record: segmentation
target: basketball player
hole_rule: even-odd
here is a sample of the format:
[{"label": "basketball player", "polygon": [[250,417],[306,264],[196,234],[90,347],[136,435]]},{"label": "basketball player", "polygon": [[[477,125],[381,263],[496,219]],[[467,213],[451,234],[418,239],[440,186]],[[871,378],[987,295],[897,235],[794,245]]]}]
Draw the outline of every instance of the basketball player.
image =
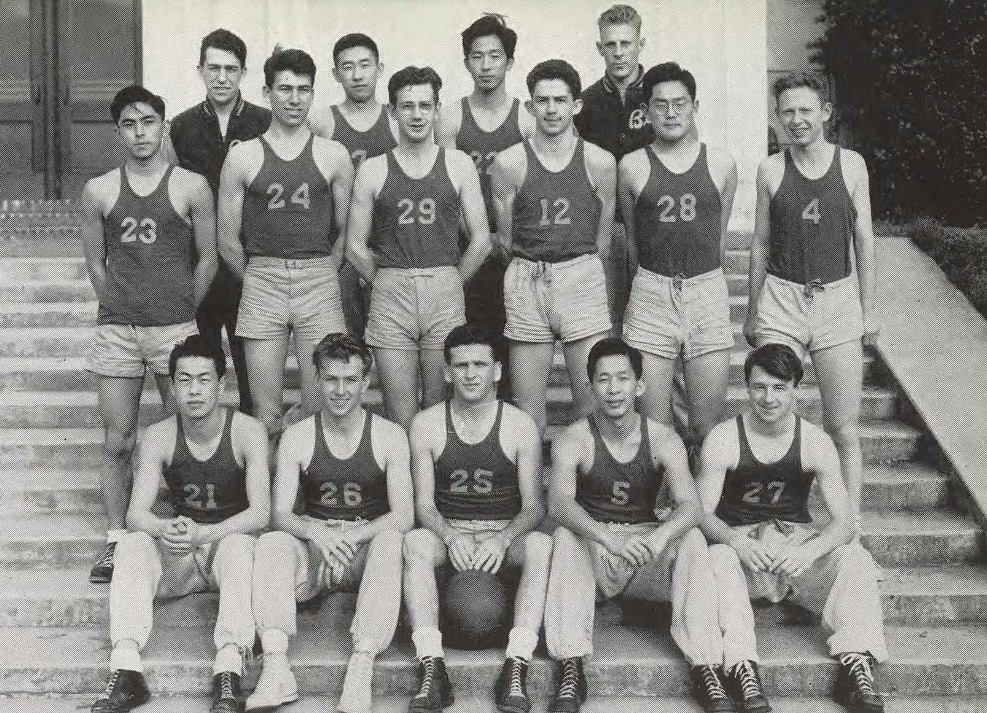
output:
[{"label": "basketball player", "polygon": [[[144,679],[140,653],[151,634],[154,597],[182,597],[194,592],[219,591],[219,611],[214,633],[217,654],[214,665],[212,713],[237,713],[243,709],[240,681],[244,653],[253,643],[255,634],[251,608],[251,583],[255,540],[252,534],[268,524],[270,509],[267,445],[263,424],[248,415],[220,406],[227,363],[222,349],[205,337],[192,335],[171,350],[168,369],[179,413],[148,427],[142,439],[127,521],[132,531],[121,538],[116,552],[117,570],[110,587],[111,675],[105,693],[92,707],[93,713],[121,713],[145,702],[151,697]],[[164,519],[151,512],[163,478],[176,516]]]},{"label": "basketball player", "polygon": [[[354,186],[347,239],[347,255],[364,279],[373,286],[366,341],[374,349],[387,413],[407,430],[419,406],[419,383],[424,408],[443,400],[442,345],[451,328],[464,321],[463,285],[473,276],[490,251],[490,238],[478,176],[471,160],[461,151],[435,146],[432,127],[439,107],[440,78],[432,68],[410,66],[396,72],[388,81],[389,109],[399,128],[399,146],[384,156],[369,159],[360,166]],[[464,251],[459,250],[459,214],[464,218],[470,240]]]},{"label": "basketball player", "polygon": [[[604,339],[593,346],[587,362],[595,400],[594,413],[571,424],[552,444],[552,475],[549,487],[549,511],[560,527],[556,529],[545,613],[546,640],[551,657],[559,662],[557,688],[547,710],[570,713],[578,711],[588,692],[582,661],[591,654],[596,597],[608,599],[623,595],[653,601],[670,601],[672,606],[671,636],[690,663],[693,695],[706,711],[733,711],[733,707],[718,676],[724,647],[717,617],[717,599],[706,541],[696,528],[703,515],[681,440],[672,429],[635,411],[635,399],[645,391],[641,353],[618,339]],[[660,523],[656,511],[659,490],[666,479],[675,506],[665,521]]]},{"label": "basketball player", "polygon": [[[171,122],[169,134],[171,146],[179,166],[205,176],[215,197],[218,197],[221,168],[231,145],[256,138],[270,127],[271,115],[269,110],[246,101],[239,91],[240,83],[246,73],[246,46],[241,38],[225,29],[217,29],[205,36],[201,42],[198,72],[206,88],[206,99],[175,117]],[[216,277],[196,315],[199,333],[218,344],[222,344],[222,328],[226,327],[238,388],[240,410],[252,414],[252,405],[242,339],[234,336],[241,289],[240,281],[235,278],[224,263],[220,263]]]},{"label": "basketball player", "polygon": [[80,203],[87,270],[99,302],[96,328],[89,350],[86,369],[95,374],[99,406],[106,434],[100,482],[109,528],[106,546],[91,570],[90,581],[104,584],[112,578],[114,545],[124,533],[141,395],[146,367],[154,373],[162,400],[169,409],[168,357],[174,344],[196,332],[195,314],[216,272],[215,206],[205,178],[168,163],[161,152],[165,110],[164,100],[143,87],[131,86],[118,91],[110,106],[117,133],[128,155],[124,166],[87,181]]},{"label": "basketball player", "polygon": [[827,142],[823,130],[832,113],[826,80],[816,73],[796,73],[779,78],[774,87],[778,118],[793,144],[787,151],[764,158],[758,170],[754,237],[751,246],[748,316],[743,331],[753,346],[773,342],[790,345],[800,357],[810,353],[822,398],[824,427],[835,443],[849,494],[851,516],[859,527],[862,472],[859,420],[863,373],[861,336],[869,346],[875,341],[879,327],[875,319],[875,261],[867,167],[859,154]]},{"label": "basketball player", "polygon": [[454,700],[444,663],[435,568],[450,562],[456,571],[473,569],[496,573],[521,575],[514,606],[514,625],[510,632],[505,661],[495,687],[496,708],[509,713],[527,713],[531,706],[524,683],[542,622],[551,550],[551,537],[534,530],[544,517],[541,470],[541,442],[537,428],[529,415],[495,397],[502,369],[496,353],[496,336],[488,330],[461,324],[451,331],[444,343],[445,378],[453,387],[453,397],[416,415],[410,433],[417,520],[424,526],[406,535],[404,575],[405,599],[413,630],[412,637],[420,665],[421,687],[409,706],[411,713],[439,711]]},{"label": "basketball player", "polygon": [[[880,712],[884,707],[874,688],[872,666],[888,657],[874,560],[853,537],[852,515],[834,443],[823,430],[792,413],[803,369],[800,357],[787,345],[770,343],[753,350],[744,364],[750,403],[749,412],[715,426],[702,446],[698,487],[707,514],[701,527],[711,543],[710,554],[720,593],[721,624],[725,640],[724,661],[731,690],[745,712],[771,710],[760,691],[751,597],[780,601],[785,597],[821,615],[828,633],[829,654],[840,663],[833,699],[855,712]],[[822,528],[814,528],[807,504],[812,481],[816,480],[831,521]]]},{"label": "basketball player", "polygon": [[562,342],[576,409],[580,415],[592,409],[592,394],[585,370],[586,356],[592,345],[607,335],[611,327],[608,299],[608,281],[605,275],[615,203],[616,169],[614,158],[598,147],[583,141],[572,132],[573,116],[580,112],[580,77],[574,68],[563,60],[548,60],[535,66],[526,79],[531,98],[525,105],[536,121],[534,137],[499,153],[495,160],[492,180],[501,248],[513,258],[505,274],[504,299],[507,318],[505,336],[510,340],[511,380],[518,405],[535,419],[541,433],[546,427],[546,391],[557,338]]},{"label": "basketball player", "polygon": [[[263,534],[257,543],[253,603],[264,654],[263,669],[255,691],[247,701],[247,711],[267,711],[298,698],[297,684],[287,659],[289,639],[297,633],[295,601],[307,601],[322,591],[359,591],[351,632],[355,641],[337,710],[347,713],[371,713],[371,676],[376,655],[388,647],[396,627],[401,597],[402,536],[414,522],[407,436],[400,427],[364,409],[360,402],[368,387],[372,358],[368,347],[350,335],[333,332],[318,343],[313,356],[324,398],[320,412],[286,429],[278,450],[278,463],[273,490],[273,521],[277,531]],[[300,516],[293,511],[300,487],[305,508]]]},{"label": "basketball player", "polygon": [[336,238],[344,233],[354,170],[342,144],[313,135],[305,122],[314,94],[315,64],[309,55],[299,49],[275,50],[264,66],[265,81],[264,94],[272,106],[272,124],[259,138],[231,147],[222,172],[218,205],[220,254],[244,285],[237,325],[237,336],[243,337],[256,416],[262,421],[273,439],[282,430],[283,382],[289,334],[293,334],[301,381],[301,412],[308,415],[319,409],[320,391],[311,356],[316,344],[328,333],[344,330],[337,271],[343,259],[343,242]]},{"label": "basketball player", "polygon": [[656,140],[650,145],[625,156],[618,166],[618,196],[627,236],[631,263],[636,269],[624,322],[624,339],[643,353],[643,378],[647,386],[641,399],[644,413],[663,424],[672,425],[672,388],[677,358],[683,358],[692,442],[697,450],[708,431],[721,420],[727,392],[733,336],[727,285],[722,268],[726,232],[737,182],[736,163],[728,153],[699,142],[694,126],[698,106],[695,77],[672,61],[648,69],[641,82]]}]

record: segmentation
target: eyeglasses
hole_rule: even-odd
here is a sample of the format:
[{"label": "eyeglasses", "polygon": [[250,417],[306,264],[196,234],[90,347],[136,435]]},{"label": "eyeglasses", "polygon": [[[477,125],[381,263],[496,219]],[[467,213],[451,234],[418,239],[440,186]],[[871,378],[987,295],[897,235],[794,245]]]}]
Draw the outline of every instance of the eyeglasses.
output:
[{"label": "eyeglasses", "polygon": [[660,114],[667,114],[669,109],[673,109],[676,115],[681,114],[687,107],[689,103],[689,99],[681,98],[670,102],[662,100],[658,101],[652,103],[652,107]]},{"label": "eyeglasses", "polygon": [[241,68],[236,65],[215,65],[211,64],[205,66],[205,70],[208,76],[215,78],[220,76],[225,73],[226,76],[235,78],[242,72]]}]

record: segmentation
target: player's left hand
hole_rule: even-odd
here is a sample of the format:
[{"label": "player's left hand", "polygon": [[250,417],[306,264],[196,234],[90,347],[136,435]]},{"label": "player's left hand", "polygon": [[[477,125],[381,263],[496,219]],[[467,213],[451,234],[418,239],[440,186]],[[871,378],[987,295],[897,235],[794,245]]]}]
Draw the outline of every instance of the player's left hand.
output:
[{"label": "player's left hand", "polygon": [[818,557],[813,548],[803,544],[796,546],[792,546],[785,549],[776,557],[770,571],[774,573],[795,577],[799,576],[812,566]]},{"label": "player's left hand", "polygon": [[183,524],[190,543],[192,547],[196,547],[204,543],[205,535],[204,528],[197,522],[185,516],[179,516],[175,519]]},{"label": "player's left hand", "polygon": [[472,569],[496,574],[501,567],[507,550],[508,545],[500,535],[494,535],[480,542],[474,553],[472,561]]},{"label": "player's left hand", "polygon": [[638,568],[642,567],[652,559],[653,555],[643,536],[632,536],[625,541],[621,556],[631,564]]}]

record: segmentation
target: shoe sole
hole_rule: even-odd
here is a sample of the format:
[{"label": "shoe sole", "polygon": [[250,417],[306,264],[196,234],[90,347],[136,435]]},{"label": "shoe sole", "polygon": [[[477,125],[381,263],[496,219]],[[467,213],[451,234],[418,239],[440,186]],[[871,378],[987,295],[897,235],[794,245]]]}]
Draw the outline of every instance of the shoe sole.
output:
[{"label": "shoe sole", "polygon": [[100,711],[100,713],[127,713],[135,708],[145,704],[150,701],[151,697],[150,691],[146,695],[139,700],[135,701],[131,706],[127,707],[109,708],[105,708]]},{"label": "shoe sole", "polygon": [[502,713],[530,713],[530,706],[526,707],[517,706],[506,704],[496,704],[496,709]]},{"label": "shoe sole", "polygon": [[452,706],[455,701],[455,696],[451,692],[448,697],[442,700],[439,708],[413,708],[409,707],[408,713],[441,713],[444,708]]},{"label": "shoe sole", "polygon": [[89,578],[89,582],[93,584],[107,584],[111,582],[112,576],[111,574],[109,577],[95,576],[97,577],[91,576]]},{"label": "shoe sole", "polygon": [[770,704],[764,707],[752,708],[748,708],[744,707],[742,703],[735,703],[736,710],[742,713],[769,713],[773,710]]},{"label": "shoe sole", "polygon": [[832,700],[852,713],[884,713],[885,710],[883,706],[879,708],[871,706],[854,706],[841,697],[833,694]]},{"label": "shoe sole", "polygon": [[245,713],[269,713],[284,705],[298,701],[298,694],[296,693],[292,696],[286,697],[277,703],[270,703],[259,706],[245,708]]}]

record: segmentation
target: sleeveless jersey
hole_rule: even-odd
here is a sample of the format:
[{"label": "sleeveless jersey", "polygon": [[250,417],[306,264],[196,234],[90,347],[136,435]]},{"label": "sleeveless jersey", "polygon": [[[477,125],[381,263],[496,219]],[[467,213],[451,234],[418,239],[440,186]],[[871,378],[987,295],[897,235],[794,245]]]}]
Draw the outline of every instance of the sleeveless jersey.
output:
[{"label": "sleeveless jersey", "polygon": [[236,463],[231,442],[231,431],[234,414],[233,409],[225,409],[224,429],[217,450],[205,461],[198,460],[190,452],[185,437],[180,416],[176,417],[177,422],[176,441],[171,463],[164,469],[163,473],[176,515],[183,515],[199,523],[209,524],[218,523],[246,510],[249,506],[246,488],[246,469]]},{"label": "sleeveless jersey", "polygon": [[519,100],[515,98],[504,122],[492,131],[486,131],[480,128],[476,122],[467,98],[463,97],[461,101],[462,111],[461,127],[456,140],[456,147],[471,156],[478,171],[491,232],[496,232],[496,223],[492,198],[491,169],[497,153],[524,140],[518,125]]},{"label": "sleeveless jersey", "polygon": [[801,459],[802,418],[797,418],[792,443],[785,455],[777,462],[768,464],[758,461],[751,451],[742,416],[737,416],[737,423],[740,452],[737,467],[726,474],[722,496],[715,512],[726,524],[733,526],[753,524],[772,519],[794,522],[806,523],[811,521],[807,505],[814,474],[803,471]]},{"label": "sleeveless jersey", "polygon": [[454,428],[451,418],[451,405],[447,400],[445,407],[446,443],[442,453],[435,461],[435,503],[440,514],[445,518],[471,520],[509,520],[514,518],[521,509],[521,501],[517,465],[506,456],[500,444],[500,431],[504,403],[499,401],[494,423],[489,433],[480,443],[472,445],[463,442]]},{"label": "sleeveless jersey", "polygon": [[162,326],[189,322],[195,315],[193,270],[194,256],[194,235],[192,227],[175,210],[170,199],[169,182],[174,166],[169,166],[154,191],[146,197],[138,196],[131,187],[125,165],[120,170],[120,190],[116,203],[103,220],[106,255],[106,290],[109,303],[99,302],[97,324],[120,324],[142,326]]},{"label": "sleeveless jersey", "polygon": [[518,191],[514,203],[512,239],[514,255],[533,261],[559,262],[597,251],[597,238],[601,205],[587,174],[584,156],[585,143],[578,138],[571,162],[560,172],[546,170],[528,140],[523,142],[527,156],[527,170],[524,182]]},{"label": "sleeveless jersey", "polygon": [[338,235],[331,187],[316,165],[313,154],[314,134],[295,159],[285,160],[279,157],[264,136],[259,137],[264,155],[262,166],[245,192],[242,215],[242,239],[248,256],[261,256],[285,259],[302,259],[329,256]]},{"label": "sleeveless jersey", "polygon": [[382,155],[396,147],[397,143],[392,133],[385,109],[381,107],[379,116],[375,123],[366,131],[357,131],[351,125],[336,105],[330,107],[334,118],[334,129],[332,138],[342,144],[348,151],[356,168],[366,159]]},{"label": "sleeveless jersey", "polygon": [[655,521],[656,499],[664,477],[664,468],[655,468],[652,458],[647,418],[641,417],[641,441],[638,451],[632,460],[626,464],[618,462],[613,456],[601,436],[594,418],[591,414],[587,419],[594,439],[595,452],[593,464],[587,472],[578,476],[576,500],[595,520],[603,522],[638,523]]},{"label": "sleeveless jersey", "polygon": [[386,488],[386,473],[378,464],[373,452],[371,433],[371,427],[374,416],[369,410],[365,415],[365,423],[359,444],[353,455],[346,459],[340,459],[333,455],[326,444],[320,412],[315,415],[315,445],[310,463],[302,472],[302,484],[305,514],[318,519],[358,520],[372,520],[388,512],[390,508]]},{"label": "sleeveless jersey", "polygon": [[781,183],[770,203],[770,251],[767,272],[778,277],[801,285],[817,280],[824,285],[847,277],[852,273],[851,248],[856,211],[841,171],[841,150],[837,145],[830,167],[821,178],[811,180],[805,177],[794,163],[789,149],[785,151],[785,169]]},{"label": "sleeveless jersey", "polygon": [[399,165],[392,150],[386,154],[388,166],[387,176],[374,204],[371,247],[374,251],[378,267],[395,268],[430,268],[457,265],[460,257],[459,234],[460,198],[450,179],[446,164],[444,148],[439,148],[434,165],[427,175],[419,179],[411,179]]},{"label": "sleeveless jersey", "polygon": [[650,175],[634,206],[635,233],[640,265],[649,271],[669,277],[683,276],[687,279],[721,268],[721,198],[709,171],[706,145],[702,143],[697,159],[687,171],[677,174],[669,170],[649,146],[644,149],[650,161]]}]

